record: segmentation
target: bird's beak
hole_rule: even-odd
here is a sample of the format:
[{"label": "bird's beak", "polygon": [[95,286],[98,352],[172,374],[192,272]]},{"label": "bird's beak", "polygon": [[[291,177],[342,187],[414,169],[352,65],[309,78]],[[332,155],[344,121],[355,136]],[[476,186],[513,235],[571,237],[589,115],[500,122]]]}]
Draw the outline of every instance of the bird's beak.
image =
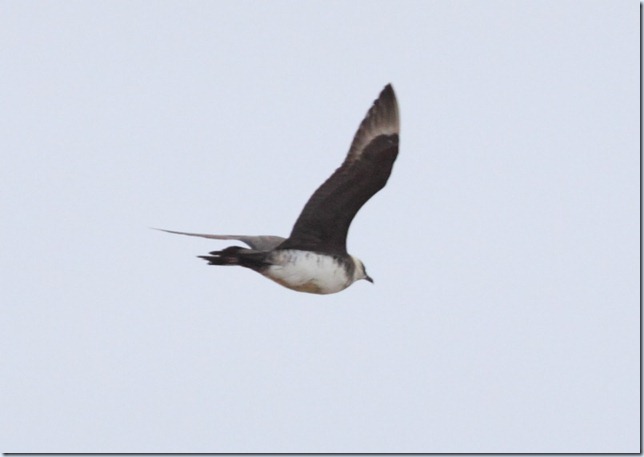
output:
[{"label": "bird's beak", "polygon": [[374,283],[373,279],[369,276],[365,276],[367,277],[363,278],[373,284]]}]

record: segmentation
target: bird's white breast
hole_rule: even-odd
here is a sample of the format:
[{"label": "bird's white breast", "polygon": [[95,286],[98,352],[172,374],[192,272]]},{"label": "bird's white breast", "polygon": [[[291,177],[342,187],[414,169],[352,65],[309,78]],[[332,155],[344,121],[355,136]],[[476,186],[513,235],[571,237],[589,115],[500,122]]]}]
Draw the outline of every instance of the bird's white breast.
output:
[{"label": "bird's white breast", "polygon": [[273,264],[263,271],[263,275],[288,288],[299,291],[320,294],[329,294],[338,292],[345,289],[353,282],[353,278],[348,275],[344,266],[333,257],[312,252],[295,250],[284,250],[275,252],[271,260]]}]

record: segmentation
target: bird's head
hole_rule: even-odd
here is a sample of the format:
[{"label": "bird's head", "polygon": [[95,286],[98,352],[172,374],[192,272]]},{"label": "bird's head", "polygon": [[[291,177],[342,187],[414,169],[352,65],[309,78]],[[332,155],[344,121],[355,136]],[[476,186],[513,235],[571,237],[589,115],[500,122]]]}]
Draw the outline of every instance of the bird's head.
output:
[{"label": "bird's head", "polygon": [[355,266],[354,275],[354,281],[357,281],[363,279],[368,281],[374,283],[373,279],[367,274],[365,265],[361,260],[353,256],[351,256]]}]

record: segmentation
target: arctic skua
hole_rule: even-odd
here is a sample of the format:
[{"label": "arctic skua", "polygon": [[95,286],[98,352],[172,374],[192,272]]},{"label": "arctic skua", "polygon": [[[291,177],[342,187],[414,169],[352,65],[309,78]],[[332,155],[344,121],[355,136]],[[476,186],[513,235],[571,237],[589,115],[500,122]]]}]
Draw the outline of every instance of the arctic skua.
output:
[{"label": "arctic skua", "polygon": [[170,233],[202,237],[218,240],[238,240],[249,247],[233,246],[198,257],[208,261],[209,265],[238,265],[255,271],[283,286],[297,291],[318,294],[329,294],[342,291],[356,281],[363,279],[373,283],[372,279],[367,273],[363,262],[347,252],[346,240],[350,224],[361,207],[387,183],[399,150],[399,111],[393,87],[389,83],[376,99],[358,128],[348,153],[342,165],[313,193],[296,221],[288,238],[272,236],[215,235],[163,230]]}]

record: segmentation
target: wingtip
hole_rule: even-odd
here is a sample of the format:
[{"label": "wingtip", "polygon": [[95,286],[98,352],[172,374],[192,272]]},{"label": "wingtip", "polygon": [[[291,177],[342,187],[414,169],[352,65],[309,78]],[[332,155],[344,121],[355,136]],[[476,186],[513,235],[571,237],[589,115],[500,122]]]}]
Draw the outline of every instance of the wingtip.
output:
[{"label": "wingtip", "polygon": [[387,83],[381,92],[379,96],[379,98],[383,98],[384,96],[388,96],[392,97],[395,101],[396,97],[394,89],[392,83]]},{"label": "wingtip", "polygon": [[355,135],[346,160],[351,161],[359,157],[364,147],[377,136],[382,135],[399,135],[400,131],[400,117],[398,105],[392,83],[387,83],[373,103],[360,125]]},{"label": "wingtip", "polygon": [[184,234],[184,233],[171,230],[154,227],[147,227],[150,229],[162,232],[173,234]]},{"label": "wingtip", "polygon": [[374,103],[372,110],[380,120],[381,123],[386,124],[397,133],[399,133],[400,125],[400,118],[397,98],[392,83],[387,83]]}]

